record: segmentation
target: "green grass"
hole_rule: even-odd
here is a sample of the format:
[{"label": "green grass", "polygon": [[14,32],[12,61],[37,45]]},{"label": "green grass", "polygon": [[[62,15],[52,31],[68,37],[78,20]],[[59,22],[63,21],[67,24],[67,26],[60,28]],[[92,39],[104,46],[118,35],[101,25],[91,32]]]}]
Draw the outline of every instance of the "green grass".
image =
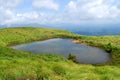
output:
[{"label": "green grass", "polygon": [[34,28],[30,27],[28,28],[25,27],[21,28],[11,28],[1,29],[0,32],[0,45],[5,45],[3,46],[18,44],[29,42],[41,40],[53,38],[61,37],[65,38],[63,37],[67,38],[71,37],[73,34],[67,31],[61,30],[50,29],[40,28]]},{"label": "green grass", "polygon": [[[27,28],[12,28],[0,29],[0,80],[120,80],[120,55],[120,36],[99,36],[101,37],[93,36],[82,36],[74,34],[73,34],[70,32],[62,30],[51,29],[41,28],[34,28],[31,27]],[[109,53],[111,54],[113,58],[112,62],[108,63],[104,65],[100,65],[82,64],[77,64],[61,56],[54,55],[50,54],[44,55],[46,54],[34,54],[26,52],[19,51],[12,49],[11,49],[7,46],[25,43],[53,38],[59,38],[57,37],[64,38],[72,38],[80,40],[81,43],[86,43],[89,45],[96,46],[102,48],[106,50],[112,49],[113,50]]]},{"label": "green grass", "polygon": [[80,38],[77,39],[80,40],[80,43],[87,43],[89,45],[98,47],[103,49],[110,53],[113,59],[112,62],[111,62],[108,64],[115,65],[119,65],[120,63],[120,36],[84,36]]}]

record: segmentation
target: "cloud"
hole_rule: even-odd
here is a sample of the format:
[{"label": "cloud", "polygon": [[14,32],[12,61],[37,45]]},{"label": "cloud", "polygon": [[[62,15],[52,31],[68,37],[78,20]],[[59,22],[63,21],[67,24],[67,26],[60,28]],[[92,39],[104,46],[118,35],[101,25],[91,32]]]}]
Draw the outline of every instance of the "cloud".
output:
[{"label": "cloud", "polygon": [[24,0],[0,0],[0,24],[5,25],[3,24],[8,24],[6,25],[10,24],[10,22],[14,21],[12,20],[16,18],[15,14],[16,16],[16,13],[15,12],[17,8],[22,2]]},{"label": "cloud", "polygon": [[[64,4],[56,2],[59,0],[1,0],[0,1],[0,24],[10,25],[11,24],[26,24],[33,23],[42,24],[46,24],[67,23],[71,23],[78,24],[83,21],[94,21],[101,20],[101,22],[107,20],[115,20],[119,21],[120,19],[120,1],[118,0],[69,0],[68,4]],[[23,8],[25,7],[26,11],[22,11],[22,7]],[[27,7],[33,8],[29,10],[27,10],[26,6]],[[25,3],[29,3],[24,5],[24,1],[26,1]],[[20,12],[18,8],[20,8],[21,11]],[[60,7],[61,6],[63,7]]]},{"label": "cloud", "polygon": [[[22,2],[23,4],[24,0],[8,0],[4,1],[6,0],[1,0],[0,3],[1,4],[0,7],[0,15],[1,13],[0,18],[0,24],[4,25],[8,25],[8,26],[12,24],[25,24],[36,23],[40,24],[53,23],[58,19],[54,18],[53,19],[54,15],[50,15],[47,13],[43,13],[38,11],[40,10],[35,11],[37,10],[33,11],[35,10],[31,11],[27,11],[22,13],[16,12],[17,7],[19,7]],[[34,4],[38,3],[40,3],[36,5],[43,4],[37,8],[45,9],[50,10],[48,9],[53,10],[58,10],[59,6],[59,5],[52,0],[33,0],[30,2],[36,3]],[[34,5],[33,9],[36,8]],[[49,7],[48,5],[49,3]]]},{"label": "cloud", "polygon": [[33,3],[33,7],[40,9],[44,9],[57,10],[59,9],[59,4],[55,3],[54,0],[34,0]]},{"label": "cloud", "polygon": [[0,0],[0,7],[1,7],[5,9],[14,9],[18,7],[18,5],[24,0]]},{"label": "cloud", "polygon": [[117,5],[112,4],[117,1],[114,0],[79,0],[75,1],[70,1],[66,7],[66,12],[70,15],[72,15],[70,16],[78,19],[86,19],[84,20],[91,19],[89,20],[94,19],[106,19],[113,18],[117,18],[117,17],[120,12],[120,11],[117,6]]},{"label": "cloud", "polygon": [[6,24],[7,21],[13,19],[11,18],[15,18],[14,15],[14,14],[11,10],[2,8],[0,8],[0,15],[1,13],[0,18],[0,24]]},{"label": "cloud", "polygon": [[[10,24],[16,24],[17,23],[17,24],[32,24],[32,23],[37,23],[37,24],[47,24],[48,23],[48,24],[55,23],[56,21],[58,21],[57,19],[59,19],[57,18],[57,15],[55,16],[54,15],[49,15],[44,13],[36,12],[36,11],[26,12],[26,13],[17,13],[17,14],[14,14],[14,17],[11,18],[11,19],[7,19],[4,21],[4,24],[9,24],[10,25]],[[60,20],[59,20],[60,21]]]},{"label": "cloud", "polygon": [[11,18],[11,19],[5,21],[5,24],[17,24],[15,23],[20,24],[24,24],[35,23],[39,23],[37,22],[41,21],[41,23],[43,22],[39,19],[41,19],[41,14],[40,14],[36,12],[32,11],[33,12],[20,13],[14,14],[15,18]]}]

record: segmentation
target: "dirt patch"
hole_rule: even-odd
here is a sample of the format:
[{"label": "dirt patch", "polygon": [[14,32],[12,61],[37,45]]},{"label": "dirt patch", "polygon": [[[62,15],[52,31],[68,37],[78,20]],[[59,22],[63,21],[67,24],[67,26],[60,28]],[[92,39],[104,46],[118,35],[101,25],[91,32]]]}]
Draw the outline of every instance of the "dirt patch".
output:
[{"label": "dirt patch", "polygon": [[78,40],[72,40],[73,43],[80,43],[80,41]]},{"label": "dirt patch", "polygon": [[73,43],[80,44],[87,46],[89,45],[84,41],[76,40],[72,40]]}]

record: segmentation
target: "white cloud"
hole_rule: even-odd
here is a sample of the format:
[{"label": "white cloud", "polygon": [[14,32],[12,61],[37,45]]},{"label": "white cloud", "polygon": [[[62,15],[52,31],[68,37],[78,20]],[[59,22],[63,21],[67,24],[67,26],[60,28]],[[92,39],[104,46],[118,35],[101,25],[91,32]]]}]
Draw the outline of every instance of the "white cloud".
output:
[{"label": "white cloud", "polygon": [[118,14],[119,12],[120,14],[120,11],[117,7],[117,5],[112,4],[116,1],[114,0],[78,0],[76,1],[70,1],[67,6],[66,9],[66,13],[67,11],[68,15],[71,15],[74,19],[78,18],[76,19],[86,19],[84,20],[89,19],[102,19],[113,18],[117,18]]},{"label": "white cloud", "polygon": [[17,24],[15,23],[20,24],[24,24],[35,23],[41,20],[38,19],[40,18],[40,14],[36,12],[27,12],[25,13],[19,13],[15,14],[15,18],[13,18],[10,20],[6,20],[6,24]]},{"label": "white cloud", "polygon": [[39,16],[40,15],[36,12],[26,12],[28,13],[19,14],[18,12],[17,17],[32,19],[37,19]]},{"label": "white cloud", "polygon": [[[32,1],[25,6],[31,6],[32,8],[32,10],[26,10],[26,12],[18,11],[16,11],[19,6],[22,6],[19,4],[24,3],[22,2],[26,0],[0,0],[0,24],[27,24],[31,23],[46,24],[50,23],[54,24],[57,23],[74,23],[78,24],[82,21],[103,20],[112,20],[117,19],[119,22],[120,18],[120,3],[115,0],[70,0],[69,2],[65,7],[65,9],[60,9],[59,10],[60,6],[64,6],[63,5],[59,5],[55,0],[27,0],[27,2]],[[58,10],[54,12],[54,11],[50,12],[52,11],[50,10]],[[31,4],[32,3],[32,5],[29,4]],[[21,8],[20,10],[22,10]],[[48,13],[47,11],[48,9]],[[36,9],[37,8],[39,9]]]},{"label": "white cloud", "polygon": [[15,14],[15,17],[10,19],[6,19],[8,20],[4,21],[4,24],[17,24],[15,23],[20,24],[29,24],[34,23],[41,24],[54,23],[56,20],[56,16],[54,19],[54,16],[51,16],[47,14],[43,13],[36,12],[34,11],[30,11],[32,12],[20,13]]},{"label": "white cloud", "polygon": [[9,24],[10,21],[12,21],[12,19],[16,18],[15,15],[15,9],[17,9],[18,5],[23,1],[21,0],[0,0],[0,24],[4,25],[5,24]]},{"label": "white cloud", "polygon": [[4,10],[4,8],[0,8],[0,15],[1,13],[0,18],[0,24],[6,24],[4,23],[8,20],[12,20],[10,19],[14,18],[14,14],[11,10],[7,9]]},{"label": "white cloud", "polygon": [[0,7],[1,7],[5,9],[14,9],[18,7],[18,5],[24,0],[0,0]]},{"label": "white cloud", "polygon": [[58,4],[53,1],[55,0],[34,0],[33,2],[33,6],[36,8],[44,9],[57,10],[59,9],[59,5]]}]

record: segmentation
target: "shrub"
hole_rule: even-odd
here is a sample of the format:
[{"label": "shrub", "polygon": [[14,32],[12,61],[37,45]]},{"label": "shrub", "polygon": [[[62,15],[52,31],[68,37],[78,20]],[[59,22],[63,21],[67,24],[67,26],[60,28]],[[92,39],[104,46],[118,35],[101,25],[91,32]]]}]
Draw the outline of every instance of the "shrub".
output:
[{"label": "shrub", "polygon": [[111,53],[113,49],[112,48],[112,47],[111,43],[108,43],[105,47],[106,51],[110,53]]},{"label": "shrub", "polygon": [[74,61],[72,62],[77,62],[76,56],[70,53],[68,56],[68,59]]}]

